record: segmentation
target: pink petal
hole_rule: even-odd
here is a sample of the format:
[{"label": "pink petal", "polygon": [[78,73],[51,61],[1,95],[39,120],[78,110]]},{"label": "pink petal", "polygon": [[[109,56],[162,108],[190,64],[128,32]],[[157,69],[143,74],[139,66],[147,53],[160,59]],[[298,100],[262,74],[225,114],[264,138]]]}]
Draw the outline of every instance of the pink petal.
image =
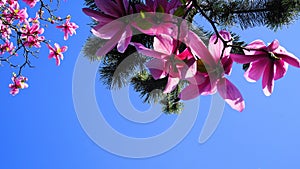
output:
[{"label": "pink petal", "polygon": [[124,33],[123,33],[119,42],[118,43],[117,48],[119,52],[124,53],[128,46],[131,40],[132,35],[132,31],[130,26],[128,25],[125,29]]},{"label": "pink petal", "polygon": [[194,58],[192,54],[188,49],[187,47],[183,52],[175,56],[179,59],[182,60]]},{"label": "pink petal", "polygon": [[284,53],[286,54],[281,54],[277,55],[279,54],[275,55],[280,58],[284,61],[291,65],[296,67],[299,68],[300,68],[300,61],[296,56],[291,53],[287,52]]},{"label": "pink petal", "polygon": [[244,51],[245,55],[255,55],[264,53],[264,52],[256,50],[257,49],[267,49],[267,48],[263,41],[261,40],[256,40],[250,43],[250,44],[245,47],[248,49],[256,49],[254,50],[249,50],[251,51],[245,50]]},{"label": "pink petal", "polygon": [[111,0],[95,0],[95,3],[100,10],[105,13],[115,17],[117,18],[122,16],[122,14],[119,6]]},{"label": "pink petal", "polygon": [[159,59],[162,59],[167,57],[166,54],[155,51],[151,49],[149,49],[143,46],[142,44],[138,43],[132,43],[136,48],[138,52],[144,55]]},{"label": "pink petal", "polygon": [[55,51],[60,48],[59,44],[57,43],[54,44],[55,50]]},{"label": "pink petal", "polygon": [[267,48],[268,51],[272,52],[276,50],[280,45],[279,46],[279,41],[276,39],[270,44],[269,45]]},{"label": "pink petal", "polygon": [[274,64],[267,64],[265,69],[264,72],[262,82],[263,91],[266,96],[270,96],[272,94],[274,87]]},{"label": "pink petal", "polygon": [[191,84],[198,85],[202,84],[206,79],[206,77],[201,73],[197,72],[193,77],[189,77],[185,79],[188,80]]},{"label": "pink petal", "polygon": [[259,80],[263,73],[267,64],[271,64],[271,62],[269,58],[266,58],[259,60],[251,63],[249,67],[245,73],[244,76],[245,77],[247,81],[251,82],[255,82]]},{"label": "pink petal", "polygon": [[126,31],[124,30],[125,26],[124,23],[120,22],[116,20],[117,21],[113,21],[99,28],[98,27],[94,27],[92,30],[92,32],[94,35],[99,37],[103,39],[110,39],[114,36],[121,31],[122,33]]},{"label": "pink petal", "polygon": [[283,75],[284,77],[286,73],[288,68],[288,63],[285,62],[281,60],[277,60],[279,61],[275,61],[275,73],[274,80],[277,80],[283,77]]},{"label": "pink petal", "polygon": [[203,60],[203,62],[209,65],[214,66],[216,65],[216,63],[211,55],[209,51],[203,42],[194,32],[190,31],[189,31],[187,36],[185,40],[186,45],[190,47],[192,53]]},{"label": "pink petal", "polygon": [[230,56],[232,60],[236,62],[241,64],[245,64],[249,63],[263,59],[268,58],[268,54],[266,53],[262,53],[264,54],[254,55],[247,55],[235,54],[231,54]]},{"label": "pink petal", "polygon": [[182,100],[188,100],[193,99],[200,95],[199,88],[198,90],[198,85],[190,84],[188,86],[183,89],[179,95],[179,98]]},{"label": "pink petal", "polygon": [[190,61],[191,63],[188,62],[187,64],[186,62],[187,70],[185,73],[184,78],[189,78],[194,76],[197,72],[197,62],[195,60],[191,60],[193,61]]},{"label": "pink petal", "polygon": [[230,55],[225,55],[222,59],[221,61],[224,69],[225,74],[231,75],[230,74],[232,69],[233,61],[229,56]]},{"label": "pink petal", "polygon": [[108,23],[114,20],[115,18],[112,17],[108,15],[102,13],[98,11],[93,10],[88,8],[83,8],[82,11],[87,15],[91,17],[95,20],[101,22]]},{"label": "pink petal", "polygon": [[100,57],[104,56],[116,46],[121,36],[121,34],[119,33],[113,37],[111,38],[113,39],[108,40],[102,47],[97,50],[96,55]]},{"label": "pink petal", "polygon": [[161,35],[159,35],[154,38],[153,46],[155,51],[157,51],[161,53],[163,53],[167,55],[171,55],[172,54],[174,45],[173,44],[173,40],[170,36],[163,34]]},{"label": "pink petal", "polygon": [[242,112],[243,111],[245,107],[245,103],[243,98],[240,92],[239,91],[228,79],[224,78],[222,80],[221,78],[217,85],[218,91],[219,92],[221,97],[234,109],[240,112]]},{"label": "pink petal", "polygon": [[179,95],[179,98],[183,100],[187,100],[195,98],[200,95],[207,95],[212,94],[216,92],[216,87],[214,83],[212,88],[212,85],[209,78],[207,76],[204,81],[199,85],[192,84],[192,83],[187,86],[187,87],[183,89]]},{"label": "pink petal", "polygon": [[[215,35],[212,35],[209,41],[209,45],[208,48],[216,63],[217,63],[221,56],[224,45],[222,41],[214,34]],[[225,31],[221,31],[220,34],[224,39],[225,40],[230,40],[231,38],[231,37],[230,33]],[[231,48],[226,48],[223,56],[229,55],[230,53]]]},{"label": "pink petal", "polygon": [[61,52],[63,52],[67,51],[68,47],[67,46],[63,46],[62,48],[61,46]]},{"label": "pink petal", "polygon": [[174,78],[170,76],[169,75],[167,84],[163,92],[163,93],[167,94],[165,93],[169,93],[175,89],[180,80],[179,78]]},{"label": "pink petal", "polygon": [[167,73],[168,75],[168,69],[166,72],[165,68],[166,70],[166,61],[165,61],[161,59],[155,59],[155,58],[151,60],[146,63],[147,68],[150,70],[151,74],[155,80],[160,79],[166,77]]},{"label": "pink petal", "polygon": [[55,56],[56,61],[56,65],[59,66],[60,64],[60,60],[58,56]]}]

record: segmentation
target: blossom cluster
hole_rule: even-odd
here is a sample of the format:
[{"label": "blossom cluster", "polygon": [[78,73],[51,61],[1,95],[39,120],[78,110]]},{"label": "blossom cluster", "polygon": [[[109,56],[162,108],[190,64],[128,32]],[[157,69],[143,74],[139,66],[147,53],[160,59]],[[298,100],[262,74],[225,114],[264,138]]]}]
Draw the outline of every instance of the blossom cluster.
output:
[{"label": "blossom cluster", "polygon": [[[0,42],[0,62],[1,64],[6,62],[10,67],[19,68],[17,75],[14,72],[12,78],[14,83],[9,85],[11,95],[16,95],[19,91],[19,89],[23,89],[29,87],[24,83],[28,80],[21,75],[22,69],[26,66],[31,67],[29,55],[35,56],[37,52],[38,54],[38,49],[42,48],[43,42],[48,47],[49,51],[49,58],[54,58],[56,61],[56,65],[59,66],[60,62],[63,58],[63,52],[67,51],[67,46],[60,47],[56,42],[53,47],[49,44],[50,40],[49,42],[44,35],[46,24],[42,24],[41,22],[47,22],[51,24],[57,24],[56,28],[61,30],[64,34],[64,40],[68,40],[70,34],[71,35],[76,34],[76,30],[79,26],[70,21],[71,17],[70,15],[63,19],[60,17],[54,15],[51,10],[49,5],[45,5],[44,0],[23,0],[23,2],[31,8],[40,5],[35,17],[30,17],[27,11],[27,7],[21,8],[18,0],[0,0],[0,10],[1,14],[0,25],[1,39],[3,43]],[[11,62],[11,58],[19,56],[20,52],[24,58],[24,63],[20,65]],[[44,11],[48,12],[50,18],[45,18],[46,15]]]},{"label": "blossom cluster", "polygon": [[[250,65],[244,76],[248,81],[253,82],[259,80],[262,76],[262,85],[264,93],[268,96],[272,94],[274,86],[274,81],[283,77],[286,73],[289,64],[300,69],[300,60],[281,46],[277,39],[267,46],[261,40],[257,40],[244,47],[239,46],[244,52],[244,54],[235,54],[231,52],[233,39],[230,33],[225,30],[217,31],[210,37],[208,45],[203,42],[197,34],[188,27],[188,23],[185,19],[186,14],[193,8],[197,7],[196,1],[162,0],[148,0],[138,4],[134,4],[130,1],[126,0],[94,0],[98,10],[83,8],[83,12],[94,19],[98,24],[92,28],[92,33],[96,36],[107,41],[96,53],[100,58],[116,47],[119,52],[123,53],[129,45],[134,46],[138,52],[152,58],[146,65],[154,79],[168,78],[168,81],[163,92],[169,93],[176,88],[180,81],[187,81],[188,83],[180,93],[179,98],[183,100],[187,100],[192,99],[200,95],[209,95],[219,92],[220,96],[234,109],[241,112],[245,107],[245,102],[238,88],[227,78],[231,74],[233,62]],[[152,47],[146,46],[138,42],[132,41],[133,32],[137,32],[155,37]]]}]

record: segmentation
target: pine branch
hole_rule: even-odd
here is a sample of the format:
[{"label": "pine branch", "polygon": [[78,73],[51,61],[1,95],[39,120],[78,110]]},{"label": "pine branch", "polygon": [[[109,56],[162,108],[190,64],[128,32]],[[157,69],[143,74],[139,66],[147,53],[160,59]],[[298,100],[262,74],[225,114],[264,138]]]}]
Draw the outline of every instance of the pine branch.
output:
[{"label": "pine branch", "polygon": [[216,21],[218,25],[227,26],[231,26],[239,24],[242,29],[259,26],[267,26],[272,29],[275,30],[283,26],[292,23],[296,19],[298,19],[300,10],[299,6],[300,2],[299,0],[238,0],[234,1],[220,0],[207,0],[206,2],[199,5],[204,12],[208,15],[211,20]]},{"label": "pine branch", "polygon": [[182,112],[184,104],[183,106],[183,104],[178,97],[179,93],[180,93],[182,84],[178,84],[178,85],[171,93],[165,94],[163,99],[159,102],[163,105],[163,112],[166,114],[180,114]]},{"label": "pine branch", "polygon": [[129,84],[131,79],[136,73],[136,72],[141,70],[144,69],[144,63],[146,62],[146,58],[139,55],[136,51],[135,47],[131,46],[130,45],[124,53],[119,53],[115,47],[112,51],[111,51],[105,56],[103,61],[103,65],[99,67],[100,80],[104,83],[103,84],[107,85],[109,89],[117,89],[125,86]]},{"label": "pine branch", "polygon": [[148,103],[156,103],[160,100],[162,99],[163,92],[162,94],[162,92],[165,87],[167,83],[167,78],[160,79],[156,80],[146,71],[144,70],[131,79],[131,83],[133,86],[135,91],[140,93],[140,97],[145,99],[143,101],[143,102]]}]

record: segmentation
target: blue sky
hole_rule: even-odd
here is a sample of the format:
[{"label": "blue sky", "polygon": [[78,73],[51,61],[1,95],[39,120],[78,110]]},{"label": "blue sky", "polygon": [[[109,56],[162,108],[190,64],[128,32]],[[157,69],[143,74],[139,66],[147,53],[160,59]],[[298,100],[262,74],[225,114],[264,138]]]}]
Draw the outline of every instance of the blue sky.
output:
[{"label": "blue sky", "polygon": [[[233,74],[229,78],[241,91],[246,101],[246,109],[241,113],[236,112],[226,105],[223,117],[215,133],[203,144],[198,143],[198,138],[209,109],[211,97],[200,97],[200,110],[191,110],[199,112],[193,127],[186,137],[172,149],[162,154],[149,158],[135,159],[118,156],[104,150],[92,141],[81,126],[74,107],[72,95],[72,80],[76,61],[86,38],[90,35],[88,24],[91,20],[80,11],[84,3],[76,1],[70,2],[61,4],[61,15],[71,14],[73,19],[80,27],[77,31],[77,35],[72,37],[67,42],[63,42],[63,34],[58,31],[48,32],[44,35],[69,47],[61,66],[56,67],[55,61],[47,58],[49,50],[42,50],[39,59],[33,60],[34,69],[26,69],[23,74],[29,77],[29,88],[21,91],[19,95],[13,97],[9,95],[8,83],[10,83],[11,70],[6,66],[1,68],[0,95],[1,106],[0,113],[1,152],[0,168],[18,169],[22,168],[35,169],[63,169],[136,168],[172,168],[176,169],[187,168],[192,169],[196,168],[211,169],[227,168],[234,169],[264,169],[299,168],[300,164],[298,157],[300,145],[299,101],[298,97],[300,80],[299,76],[300,70],[290,66],[287,75],[283,78],[275,82],[275,90],[271,97],[264,96],[261,87],[261,81],[254,83],[250,83],[245,80],[240,65],[235,64]],[[172,125],[176,119],[177,115],[161,115],[157,120],[147,124],[136,124],[122,117],[116,109],[109,91],[96,80],[95,86],[97,101],[105,119],[114,129],[127,136],[144,138],[162,133]],[[242,39],[249,43],[256,39],[261,39],[268,43],[276,38],[289,51],[300,57],[300,50],[298,41],[300,23],[299,21],[287,28],[274,32],[264,28],[258,28],[242,31],[234,30],[240,33]],[[149,106],[143,105],[134,92],[130,92],[131,102],[140,110],[146,110]]]}]

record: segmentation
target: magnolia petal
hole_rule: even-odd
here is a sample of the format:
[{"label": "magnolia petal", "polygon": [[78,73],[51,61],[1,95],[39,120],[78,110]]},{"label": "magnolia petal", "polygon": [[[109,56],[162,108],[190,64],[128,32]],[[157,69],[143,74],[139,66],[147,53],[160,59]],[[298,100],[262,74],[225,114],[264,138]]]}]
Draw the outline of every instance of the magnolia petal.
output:
[{"label": "magnolia petal", "polygon": [[222,65],[224,69],[225,74],[230,75],[232,69],[233,61],[230,57],[229,55],[225,56],[224,56],[221,61],[222,63]]},{"label": "magnolia petal", "polygon": [[245,73],[244,76],[245,77],[247,81],[251,82],[255,82],[259,80],[261,77],[264,71],[267,64],[271,64],[270,61],[270,59],[266,58],[259,60],[251,63],[249,67]]},{"label": "magnolia petal", "polygon": [[166,75],[169,73],[165,70],[166,68],[166,61],[159,59],[155,59],[155,58],[151,60],[146,63],[146,67],[149,69],[151,74],[155,80],[160,79],[166,77]]},{"label": "magnolia petal", "polygon": [[268,57],[267,53],[262,53],[264,54],[254,55],[247,55],[235,54],[231,54],[230,56],[232,60],[236,62],[241,64],[245,64],[260,60],[261,59],[269,58]]},{"label": "magnolia petal", "polygon": [[263,91],[266,96],[270,96],[272,94],[274,87],[274,64],[267,64],[264,71],[263,75],[262,84]]},{"label": "magnolia petal", "polygon": [[115,3],[113,2],[115,1],[110,0],[106,1],[108,0],[95,0],[95,3],[98,8],[103,12],[107,14],[115,17],[118,18],[122,16],[121,13],[120,7]]},{"label": "magnolia petal", "polygon": [[132,31],[130,26],[128,25],[125,29],[125,30],[122,35],[121,38],[118,43],[117,48],[119,52],[124,53],[128,46],[131,40],[132,35]]},{"label": "magnolia petal", "polygon": [[179,98],[182,100],[188,100],[193,99],[199,96],[200,94],[200,92],[198,88],[198,85],[190,84],[188,86],[183,89],[179,95]]},{"label": "magnolia petal", "polygon": [[237,88],[236,87],[236,86],[231,83],[228,79],[225,78],[221,78],[217,85],[218,92],[219,92],[221,97],[234,109],[240,112],[242,112],[243,111],[245,107],[245,103],[243,98],[241,94]]},{"label": "magnolia petal", "polygon": [[283,75],[284,77],[286,73],[288,68],[288,63],[285,62],[281,60],[279,60],[275,62],[275,73],[274,80],[277,80],[283,77]]},{"label": "magnolia petal", "polygon": [[206,77],[201,73],[197,72],[194,76],[186,78],[186,80],[188,80],[191,84],[198,85],[202,84],[206,79]]},{"label": "magnolia petal", "polygon": [[191,31],[189,31],[185,40],[186,45],[190,47],[192,53],[198,57],[206,64],[211,66],[215,66],[216,64],[216,63],[211,55],[211,54],[203,42],[198,36],[198,35]]},{"label": "magnolia petal", "polygon": [[179,78],[174,78],[170,76],[169,76],[167,84],[163,92],[163,93],[167,94],[165,93],[169,93],[175,89],[180,80]]},{"label": "magnolia petal", "polygon": [[268,45],[267,50],[271,52],[275,51],[280,45],[279,46],[279,42],[276,38],[272,43]]},{"label": "magnolia petal", "polygon": [[174,45],[173,44],[173,40],[170,36],[163,34],[159,35],[154,38],[153,46],[154,50],[167,55],[171,55],[172,54]]},{"label": "magnolia petal", "polygon": [[87,15],[91,17],[95,20],[101,22],[108,23],[114,20],[115,18],[112,17],[108,15],[102,13],[98,11],[93,10],[88,8],[83,8],[82,11]]},{"label": "magnolia petal", "polygon": [[177,55],[176,56],[178,59],[182,60],[194,58],[192,54],[187,47],[184,51]]},{"label": "magnolia petal", "polygon": [[[217,35],[215,34],[213,35],[212,35],[209,41],[209,44],[208,48],[216,63],[218,62],[218,61],[221,57],[222,52],[224,48],[224,45],[221,39],[217,37]],[[231,36],[229,32],[223,30],[218,33],[223,37],[223,39],[227,41],[231,39]],[[229,55],[230,53],[231,47],[230,49],[229,47],[225,49],[222,57],[225,56]]]},{"label": "magnolia petal", "polygon": [[187,87],[183,89],[179,95],[179,98],[183,100],[187,100],[195,98],[200,95],[208,95],[212,94],[216,92],[216,86],[214,83],[212,88],[212,85],[208,76],[204,78],[202,83],[198,85],[196,85],[192,83],[190,83]]},{"label": "magnolia petal", "polygon": [[113,21],[105,25],[98,28],[99,27],[94,27],[92,30],[92,32],[94,35],[103,39],[110,39],[117,34],[117,33],[122,32],[122,33],[126,31],[124,28],[126,28],[125,27],[124,23],[117,21]]},{"label": "magnolia petal", "polygon": [[184,76],[184,78],[189,78],[194,76],[197,72],[197,62],[193,59],[189,61],[187,62],[189,63],[186,63],[187,70]]},{"label": "magnolia petal", "polygon": [[222,51],[224,46],[223,42],[219,39],[221,38],[216,37],[218,36],[214,34],[215,35],[212,35],[209,41],[209,43],[208,47],[209,51],[211,54],[211,55],[215,61],[217,63],[221,56]]},{"label": "magnolia petal", "polygon": [[277,56],[281,58],[281,59],[289,64],[298,68],[300,68],[300,60],[294,55],[292,53],[286,52],[286,54],[280,54],[275,56]]},{"label": "magnolia petal", "polygon": [[[244,50],[245,55],[252,55],[263,54],[264,52],[256,50],[259,49],[267,49],[267,48],[265,44],[262,40],[256,40],[252,42],[245,47],[250,50],[246,50]],[[253,50],[250,49],[255,49]]]},{"label": "magnolia petal", "polygon": [[100,57],[104,56],[116,46],[121,36],[121,34],[119,33],[117,34],[105,43],[102,47],[97,50],[96,55]]},{"label": "magnolia petal", "polygon": [[63,52],[67,51],[68,47],[67,46],[63,46],[62,48],[61,46],[61,52]]},{"label": "magnolia petal", "polygon": [[159,59],[163,59],[167,57],[166,54],[158,52],[154,50],[144,47],[142,44],[138,43],[130,43],[132,44],[136,47],[137,51],[142,54],[148,56]]}]

